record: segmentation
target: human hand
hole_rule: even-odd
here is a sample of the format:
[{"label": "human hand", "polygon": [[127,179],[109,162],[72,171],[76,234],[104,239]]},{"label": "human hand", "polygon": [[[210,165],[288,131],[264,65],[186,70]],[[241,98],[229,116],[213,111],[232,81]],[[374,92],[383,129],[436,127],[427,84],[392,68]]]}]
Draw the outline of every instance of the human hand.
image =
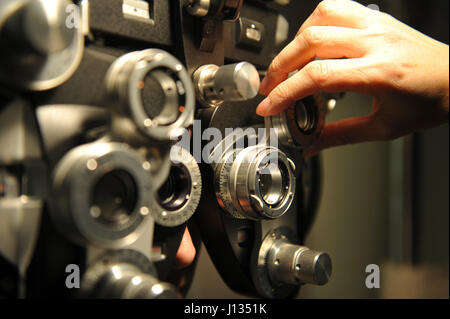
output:
[{"label": "human hand", "polygon": [[[386,14],[368,8],[351,0],[325,0],[320,3],[314,12],[303,24],[294,40],[274,59],[262,84],[260,93],[269,96],[258,106],[257,113],[262,116],[270,116],[280,113],[295,101],[302,99],[320,91],[333,92],[353,91],[373,96],[372,113],[367,116],[348,119],[327,125],[320,140],[311,149],[307,150],[307,155],[313,155],[328,147],[364,142],[394,139],[421,130],[449,122],[449,47],[424,35]],[[288,74],[299,69],[299,72],[288,79]]]}]

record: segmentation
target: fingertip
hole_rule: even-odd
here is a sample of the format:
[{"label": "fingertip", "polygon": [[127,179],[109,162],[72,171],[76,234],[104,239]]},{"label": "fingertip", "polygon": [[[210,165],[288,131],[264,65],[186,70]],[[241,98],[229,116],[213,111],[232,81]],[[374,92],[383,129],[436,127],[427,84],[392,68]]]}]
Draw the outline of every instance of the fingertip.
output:
[{"label": "fingertip", "polygon": [[269,116],[270,111],[272,107],[272,103],[269,97],[267,97],[260,103],[256,110],[256,113],[262,117]]},{"label": "fingertip", "polygon": [[194,245],[193,244],[192,239],[188,230],[188,228],[186,228],[179,248],[176,255],[175,267],[179,269],[182,269],[187,267],[191,265],[195,258],[196,254],[196,249]]},{"label": "fingertip", "polygon": [[267,117],[277,115],[285,111],[290,103],[290,102],[287,101],[276,104],[271,99],[270,97],[267,97],[258,107],[256,111],[257,114],[263,117]]}]

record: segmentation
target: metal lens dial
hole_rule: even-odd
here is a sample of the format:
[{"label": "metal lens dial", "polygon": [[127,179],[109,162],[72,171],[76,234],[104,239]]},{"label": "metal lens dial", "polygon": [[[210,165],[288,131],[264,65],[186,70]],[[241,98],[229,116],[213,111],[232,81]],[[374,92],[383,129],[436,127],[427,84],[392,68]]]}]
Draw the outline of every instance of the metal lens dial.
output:
[{"label": "metal lens dial", "polygon": [[182,207],[186,203],[190,196],[191,184],[191,179],[190,174],[186,167],[179,165],[173,165],[170,172],[168,179],[158,192],[158,196],[159,202],[163,207],[170,211],[176,210]]},{"label": "metal lens dial", "polygon": [[261,169],[259,179],[259,189],[265,203],[270,206],[275,206],[279,204],[287,194],[287,182],[286,178],[288,174],[285,169],[273,163],[269,163]]},{"label": "metal lens dial", "polygon": [[165,183],[157,191],[155,204],[150,207],[151,213],[157,223],[167,227],[174,227],[185,223],[194,213],[199,203],[202,189],[202,183],[200,170],[193,156],[186,150],[178,146],[174,146],[171,151],[172,166],[168,177]]},{"label": "metal lens dial", "polygon": [[266,146],[259,145],[252,147],[233,151],[224,155],[222,163],[217,166],[216,171],[216,183],[218,199],[219,204],[235,218],[256,220],[267,219],[277,219],[284,215],[290,207],[294,198],[295,190],[295,178],[294,171],[289,162],[285,154],[278,149]]},{"label": "metal lens dial", "polygon": [[161,141],[167,141],[182,134],[186,128],[192,124],[194,116],[195,100],[195,93],[191,79],[182,63],[168,52],[157,49],[148,49],[148,50],[132,52],[121,57],[112,64],[106,77],[106,86],[112,103],[116,104],[116,113],[113,119],[113,127],[117,135],[123,138],[135,139],[137,134]]},{"label": "metal lens dial", "polygon": [[297,102],[292,105],[284,112],[278,115],[266,118],[266,127],[276,128],[281,144],[288,147],[302,149],[308,148],[318,141],[322,134],[325,123],[326,107],[320,96],[313,96]]},{"label": "metal lens dial", "polygon": [[51,215],[56,225],[63,234],[78,243],[104,247],[121,247],[133,243],[140,235],[144,228],[145,217],[150,214],[150,207],[154,204],[155,198],[146,195],[155,192],[150,173],[145,168],[146,161],[136,152],[124,144],[98,142],[80,146],[67,153],[60,161],[55,169],[53,180],[54,199],[51,203]]}]

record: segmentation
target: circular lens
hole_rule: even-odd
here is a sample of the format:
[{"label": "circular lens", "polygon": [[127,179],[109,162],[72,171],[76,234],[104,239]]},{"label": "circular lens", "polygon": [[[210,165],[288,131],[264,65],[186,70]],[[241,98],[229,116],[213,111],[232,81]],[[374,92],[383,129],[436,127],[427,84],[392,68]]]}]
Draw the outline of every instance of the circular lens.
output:
[{"label": "circular lens", "polygon": [[264,201],[270,206],[274,206],[278,204],[282,201],[286,194],[286,189],[285,174],[278,164],[270,163],[260,170],[259,188]]},{"label": "circular lens", "polygon": [[136,184],[132,176],[127,172],[123,170],[113,170],[100,178],[94,187],[92,204],[91,209],[91,215],[106,224],[122,224],[128,221],[136,206],[138,197]]},{"label": "circular lens", "polygon": [[166,103],[166,95],[164,90],[161,84],[155,76],[153,72],[150,72],[145,78],[141,89],[142,101],[146,112],[148,116],[152,119],[159,115],[164,107]]},{"label": "circular lens", "polygon": [[296,122],[301,131],[305,134],[311,134],[315,130],[316,124],[316,113],[315,109],[309,106],[307,106],[302,102],[300,101],[296,104],[295,113]]},{"label": "circular lens", "polygon": [[181,82],[177,83],[173,76],[171,71],[167,69],[157,69],[150,72],[145,76],[144,81],[139,84],[141,91],[142,104],[147,115],[156,125],[169,125],[173,123],[178,119],[180,112],[180,106],[184,106],[184,94]]},{"label": "circular lens", "polygon": [[139,146],[143,143],[145,138],[155,139],[159,141],[167,141],[182,134],[182,129],[190,126],[194,120],[195,100],[195,93],[190,75],[180,61],[172,55],[165,51],[157,49],[149,49],[141,51],[135,51],[119,57],[108,70],[105,81],[107,94],[114,109],[112,120],[115,134],[119,135],[124,141]]},{"label": "circular lens", "polygon": [[159,190],[158,193],[158,200],[161,206],[165,209],[170,211],[174,211],[179,209],[184,206],[189,199],[191,187],[191,181],[188,170],[183,166],[174,165],[171,169],[170,174],[167,180]]}]

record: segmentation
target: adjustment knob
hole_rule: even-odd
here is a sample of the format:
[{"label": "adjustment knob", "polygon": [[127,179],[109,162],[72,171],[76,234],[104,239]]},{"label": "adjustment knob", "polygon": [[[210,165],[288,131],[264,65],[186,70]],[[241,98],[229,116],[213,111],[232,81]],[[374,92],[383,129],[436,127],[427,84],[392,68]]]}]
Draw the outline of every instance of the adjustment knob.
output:
[{"label": "adjustment knob", "polygon": [[113,265],[102,278],[101,285],[97,291],[97,298],[118,299],[177,299],[177,291],[175,287],[168,283],[159,281],[157,278],[149,274],[142,273],[134,265],[124,264],[126,263]]},{"label": "adjustment knob", "polygon": [[332,267],[331,260],[328,254],[321,252],[311,250],[307,247],[291,244],[286,238],[282,238],[274,242],[269,252],[268,257],[269,275],[273,281],[279,283],[296,285],[301,284],[312,284],[321,286],[327,283],[331,275]]},{"label": "adjustment knob", "polygon": [[247,62],[240,62],[242,63],[233,64],[220,67],[213,65],[206,65],[198,69],[194,74],[194,79],[197,95],[204,104],[211,106],[217,106],[225,102],[237,102],[250,100],[257,96],[260,86],[260,79],[259,74],[255,66]]},{"label": "adjustment knob", "polygon": [[325,285],[329,280],[332,270],[332,265],[331,260],[328,254],[322,252],[314,251],[306,247],[294,244],[298,242],[298,239],[291,228],[282,226],[271,231],[266,235],[261,244],[257,256],[253,259],[252,272],[256,289],[258,293],[267,298],[272,298],[281,299],[291,297],[297,294],[300,286],[304,284]]},{"label": "adjustment knob", "polygon": [[178,298],[178,293],[176,287],[169,283],[160,281],[157,277],[157,272],[152,262],[145,255],[135,250],[126,249],[122,250],[112,250],[108,251],[92,264],[88,268],[84,276],[79,295],[82,298],[111,299],[174,299]]}]

